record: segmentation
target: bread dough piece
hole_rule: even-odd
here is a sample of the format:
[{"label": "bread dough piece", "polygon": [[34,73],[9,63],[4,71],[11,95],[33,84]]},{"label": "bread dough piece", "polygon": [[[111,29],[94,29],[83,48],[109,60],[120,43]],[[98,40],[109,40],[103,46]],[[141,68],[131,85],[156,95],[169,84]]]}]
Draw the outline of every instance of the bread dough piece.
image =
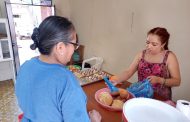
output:
[{"label": "bread dough piece", "polygon": [[109,92],[101,92],[98,97],[99,100],[102,104],[110,106],[108,105],[112,105],[111,104],[113,100],[113,99]]},{"label": "bread dough piece", "polygon": [[113,101],[113,102],[111,106],[115,108],[121,108],[122,110],[124,102],[120,100],[116,100],[118,99],[114,100]]},{"label": "bread dough piece", "polygon": [[120,96],[122,99],[126,99],[126,101],[129,97],[129,92],[127,90],[120,88],[119,87],[119,92]]}]

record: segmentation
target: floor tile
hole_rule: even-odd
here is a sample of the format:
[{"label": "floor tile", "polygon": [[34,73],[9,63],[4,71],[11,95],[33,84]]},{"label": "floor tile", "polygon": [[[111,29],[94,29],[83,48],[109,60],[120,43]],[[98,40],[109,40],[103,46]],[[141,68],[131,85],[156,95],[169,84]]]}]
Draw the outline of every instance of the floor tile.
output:
[{"label": "floor tile", "polygon": [[22,113],[18,106],[18,105],[14,91],[14,85],[12,80],[8,80],[6,81],[0,81],[0,122],[17,122],[18,120],[18,116],[21,112]]}]

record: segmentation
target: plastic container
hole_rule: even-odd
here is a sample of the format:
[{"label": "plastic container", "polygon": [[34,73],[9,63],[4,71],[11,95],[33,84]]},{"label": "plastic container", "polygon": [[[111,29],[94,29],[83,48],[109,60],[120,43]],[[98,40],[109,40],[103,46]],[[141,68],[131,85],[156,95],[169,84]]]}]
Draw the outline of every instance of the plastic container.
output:
[{"label": "plastic container", "polygon": [[73,54],[73,58],[72,56],[74,62],[76,62],[80,61],[80,56],[78,52],[74,52]]},{"label": "plastic container", "polygon": [[166,103],[159,100],[158,100],[147,98],[139,97],[141,98],[135,98],[131,99],[124,103],[123,110],[123,122],[160,122],[190,122],[186,116],[182,113],[172,106],[167,104]]},{"label": "plastic container", "polygon": [[[98,97],[102,92],[106,92],[110,93],[110,89],[106,88],[101,88],[103,89],[98,89],[100,90],[96,91],[95,95],[95,99],[101,107],[102,107],[110,111],[122,111],[122,109],[120,108],[116,108],[111,106],[105,105],[100,102]],[[129,92],[129,97],[126,101],[130,100],[131,99],[135,98],[135,96]],[[114,99],[115,99],[115,98],[114,97]]]},{"label": "plastic container", "polygon": [[[102,69],[103,58],[99,57],[94,57],[87,59],[83,61],[82,66],[82,70],[95,69],[98,71],[100,71],[101,67]],[[85,68],[85,63],[87,63],[91,65],[91,68]]]}]

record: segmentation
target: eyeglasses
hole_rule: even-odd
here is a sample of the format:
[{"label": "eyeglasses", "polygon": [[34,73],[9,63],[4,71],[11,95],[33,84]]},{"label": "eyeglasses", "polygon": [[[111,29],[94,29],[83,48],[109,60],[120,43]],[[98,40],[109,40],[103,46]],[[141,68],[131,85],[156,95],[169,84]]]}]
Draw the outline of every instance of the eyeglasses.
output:
[{"label": "eyeglasses", "polygon": [[77,43],[69,42],[65,42],[71,44],[74,46],[74,50],[77,50],[78,49],[80,45]]}]

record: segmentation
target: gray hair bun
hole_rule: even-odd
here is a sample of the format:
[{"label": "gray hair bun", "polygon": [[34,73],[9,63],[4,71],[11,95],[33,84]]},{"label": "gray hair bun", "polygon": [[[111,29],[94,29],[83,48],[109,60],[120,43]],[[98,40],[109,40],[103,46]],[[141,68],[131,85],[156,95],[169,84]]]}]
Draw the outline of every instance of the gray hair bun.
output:
[{"label": "gray hair bun", "polygon": [[34,42],[31,46],[30,44],[30,48],[33,50],[35,50],[39,45],[39,35],[40,37],[39,29],[37,27],[33,29],[33,33],[31,37]]}]

